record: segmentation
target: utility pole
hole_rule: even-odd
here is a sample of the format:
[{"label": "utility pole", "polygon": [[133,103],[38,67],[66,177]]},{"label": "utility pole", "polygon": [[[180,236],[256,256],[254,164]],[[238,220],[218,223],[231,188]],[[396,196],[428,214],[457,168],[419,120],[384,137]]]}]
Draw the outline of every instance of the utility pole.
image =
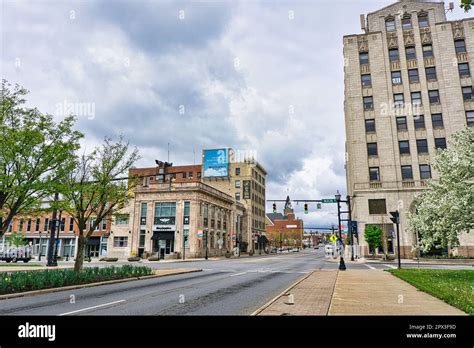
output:
[{"label": "utility pole", "polygon": [[208,232],[206,229],[205,234],[205,260],[208,260]]},{"label": "utility pole", "polygon": [[47,261],[47,266],[52,267],[53,267],[57,266],[57,262],[54,258],[54,257],[55,235],[57,222],[57,215],[56,204],[59,199],[59,194],[55,192],[54,199],[54,204],[53,208],[51,226],[51,230],[48,248]]},{"label": "utility pole", "polygon": [[186,239],[185,241],[186,236],[185,235],[184,230],[183,228],[183,232],[182,236],[183,240],[182,245],[183,261],[185,260],[185,245]]}]

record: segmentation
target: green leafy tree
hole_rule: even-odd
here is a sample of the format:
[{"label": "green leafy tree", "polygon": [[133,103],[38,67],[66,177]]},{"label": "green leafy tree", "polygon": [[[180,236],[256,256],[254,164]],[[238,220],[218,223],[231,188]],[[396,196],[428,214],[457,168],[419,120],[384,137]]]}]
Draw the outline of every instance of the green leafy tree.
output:
[{"label": "green leafy tree", "polygon": [[368,225],[365,227],[364,236],[365,240],[371,249],[373,250],[373,254],[375,255],[375,250],[381,245],[382,241],[382,236],[383,232],[381,228],[379,226],[373,225]]},{"label": "green leafy tree", "polygon": [[464,9],[465,12],[469,12],[471,9],[473,4],[472,0],[461,0],[461,4],[460,7]]},{"label": "green leafy tree", "polygon": [[449,142],[447,149],[438,150],[432,164],[439,176],[438,180],[428,180],[428,189],[415,199],[414,211],[408,212],[408,222],[411,229],[417,232],[420,240],[419,245],[422,251],[427,252],[434,247],[442,248],[459,246],[459,235],[463,232],[469,232],[474,227],[474,132],[471,128],[466,127],[453,135]]},{"label": "green leafy tree", "polygon": [[[124,143],[122,138],[116,142],[107,137],[101,146],[95,149],[92,153],[76,158],[75,165],[63,183],[62,192],[62,209],[66,211],[74,218],[79,230],[77,253],[74,268],[75,272],[80,272],[83,266],[85,246],[91,235],[103,219],[108,219],[126,204],[130,196],[133,180],[120,180],[127,176],[129,169],[139,157],[137,148],[130,152],[128,143]],[[87,221],[91,221],[88,226]]]},{"label": "green leafy tree", "polygon": [[81,133],[73,130],[75,120],[73,116],[66,117],[58,123],[54,121],[52,115],[44,115],[34,108],[28,108],[24,106],[28,91],[18,86],[13,87],[6,80],[2,80],[0,98],[0,237],[5,233],[14,216],[26,212],[32,211],[42,199],[56,191],[56,185],[65,175],[69,169],[68,165],[74,157],[74,153],[79,147],[79,139],[83,137]]},{"label": "green leafy tree", "polygon": [[27,245],[27,244],[24,233],[22,232],[14,232],[10,234],[10,235],[6,240],[8,245],[13,246],[20,247],[18,246],[23,246]]}]

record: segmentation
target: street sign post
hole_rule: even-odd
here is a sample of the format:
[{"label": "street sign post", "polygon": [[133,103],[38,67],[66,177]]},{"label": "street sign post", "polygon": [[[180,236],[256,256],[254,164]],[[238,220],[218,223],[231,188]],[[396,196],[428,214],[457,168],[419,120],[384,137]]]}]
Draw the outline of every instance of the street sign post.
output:
[{"label": "street sign post", "polygon": [[394,223],[396,224],[397,240],[397,245],[398,263],[398,269],[402,268],[401,267],[400,245],[400,233],[399,228],[400,220],[399,211],[397,210],[398,211],[390,212],[391,217],[390,220]]},{"label": "street sign post", "polygon": [[333,198],[329,199],[322,199],[321,202],[324,203],[335,203],[337,202],[336,199],[332,199]]},{"label": "street sign post", "polygon": [[332,234],[329,239],[330,239],[331,242],[335,243],[338,239],[336,235]]}]

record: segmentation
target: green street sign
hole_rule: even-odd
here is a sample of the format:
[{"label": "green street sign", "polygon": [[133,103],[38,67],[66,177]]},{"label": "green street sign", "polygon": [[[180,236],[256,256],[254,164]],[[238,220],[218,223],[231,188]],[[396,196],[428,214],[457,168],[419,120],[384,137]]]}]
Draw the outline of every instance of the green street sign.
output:
[{"label": "green street sign", "polygon": [[321,199],[322,203],[335,203],[337,202],[336,199],[322,199],[322,201]]}]

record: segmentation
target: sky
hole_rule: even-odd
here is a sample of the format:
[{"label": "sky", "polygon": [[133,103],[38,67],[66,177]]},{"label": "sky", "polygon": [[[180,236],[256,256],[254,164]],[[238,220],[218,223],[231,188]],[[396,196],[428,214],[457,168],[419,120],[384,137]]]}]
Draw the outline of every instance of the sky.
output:
[{"label": "sky", "polygon": [[[57,121],[72,112],[78,116],[77,129],[84,133],[83,149],[90,151],[107,136],[117,138],[121,135],[139,149],[141,157],[136,166],[152,167],[155,159],[167,160],[169,142],[170,161],[177,165],[201,163],[201,149],[230,147],[241,153],[253,153],[267,171],[267,199],[309,199],[332,198],[337,190],[346,194],[344,159],[345,154],[343,57],[342,35],[361,34],[359,14],[372,12],[394,2],[382,0],[310,0],[279,1],[275,0],[207,1],[84,0],[80,1],[36,0],[0,0],[1,35],[0,76],[13,84],[17,83],[29,90],[28,105],[55,116]],[[308,215],[302,214],[303,206],[294,204],[295,212],[304,219],[306,226],[326,226],[337,221],[335,205],[325,205],[318,212],[313,204]],[[454,12],[447,15],[449,20],[465,16],[457,3]],[[267,213],[273,208],[268,202]]]}]

